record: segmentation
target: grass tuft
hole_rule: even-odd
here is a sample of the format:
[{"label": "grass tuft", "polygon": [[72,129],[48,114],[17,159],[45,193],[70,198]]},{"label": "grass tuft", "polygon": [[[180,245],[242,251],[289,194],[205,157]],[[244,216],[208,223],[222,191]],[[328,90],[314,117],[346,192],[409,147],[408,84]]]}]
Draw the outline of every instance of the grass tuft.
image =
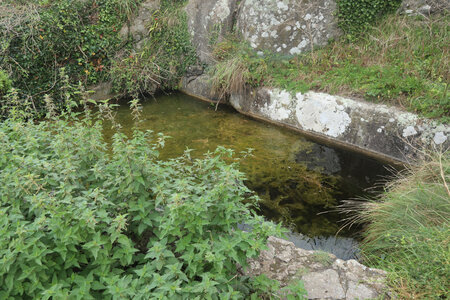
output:
[{"label": "grass tuft", "polygon": [[233,93],[240,93],[244,90],[246,86],[256,86],[263,83],[268,74],[266,60],[256,55],[248,45],[244,43],[239,43],[235,38],[231,38],[217,45],[214,50],[213,56],[217,63],[208,70],[211,77],[212,88],[223,98]]},{"label": "grass tuft", "polygon": [[364,221],[368,223],[365,233],[365,238],[362,246],[363,254],[372,266],[384,269],[389,272],[390,285],[398,296],[403,299],[445,299],[449,296],[450,286],[448,279],[450,275],[450,229],[449,225],[450,215],[450,151],[443,154],[434,154],[431,160],[400,175],[390,185],[379,201],[366,203],[359,216]]}]

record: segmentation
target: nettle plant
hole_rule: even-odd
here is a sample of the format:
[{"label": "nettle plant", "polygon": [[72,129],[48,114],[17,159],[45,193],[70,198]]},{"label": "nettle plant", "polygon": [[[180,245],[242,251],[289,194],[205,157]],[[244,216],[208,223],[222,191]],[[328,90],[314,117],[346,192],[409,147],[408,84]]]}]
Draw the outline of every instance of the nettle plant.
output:
[{"label": "nettle plant", "polygon": [[[216,299],[273,298],[279,287],[277,283],[264,277],[250,278],[242,275],[248,258],[254,257],[265,247],[267,236],[280,234],[280,227],[265,221],[250,209],[257,199],[243,183],[244,174],[239,171],[231,150],[220,148],[201,159],[192,159],[187,151],[179,158],[163,161],[158,159],[159,151],[164,145],[165,136],[136,130],[130,138],[117,131],[109,145],[103,139],[101,121],[96,121],[88,109],[82,119],[74,118],[70,109],[61,117],[42,122],[22,121],[13,116],[0,124],[0,299]],[[289,299],[301,299],[304,292],[301,282],[285,291]],[[99,110],[111,117],[115,113],[104,103]],[[244,231],[239,229],[243,223],[252,230]]]}]

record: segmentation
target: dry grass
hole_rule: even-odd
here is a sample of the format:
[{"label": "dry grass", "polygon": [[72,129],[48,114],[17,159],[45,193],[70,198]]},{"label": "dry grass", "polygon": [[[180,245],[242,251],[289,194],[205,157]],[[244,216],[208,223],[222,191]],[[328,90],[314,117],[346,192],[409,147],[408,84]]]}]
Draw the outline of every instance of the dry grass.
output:
[{"label": "dry grass", "polygon": [[246,78],[249,74],[249,70],[247,65],[245,61],[240,57],[236,56],[214,66],[212,72],[214,75],[211,79],[212,88],[217,91],[221,98],[223,98],[227,95],[234,93],[241,93],[244,89],[246,82]]},{"label": "dry grass", "polygon": [[216,64],[209,69],[209,74],[211,78],[212,89],[216,92],[223,98],[234,93],[242,93],[247,86],[255,86],[261,84],[269,77],[267,63],[264,59],[258,56],[247,44],[241,43],[235,37],[230,38],[216,45],[212,56],[216,60]]}]

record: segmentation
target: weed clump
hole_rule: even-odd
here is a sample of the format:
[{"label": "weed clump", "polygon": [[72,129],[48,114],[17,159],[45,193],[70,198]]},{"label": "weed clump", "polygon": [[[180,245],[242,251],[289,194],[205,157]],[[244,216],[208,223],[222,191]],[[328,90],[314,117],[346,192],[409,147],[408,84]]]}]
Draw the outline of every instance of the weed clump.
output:
[{"label": "weed clump", "polygon": [[1,97],[7,93],[11,87],[11,80],[10,80],[8,75],[2,70],[0,68],[0,97]]}]

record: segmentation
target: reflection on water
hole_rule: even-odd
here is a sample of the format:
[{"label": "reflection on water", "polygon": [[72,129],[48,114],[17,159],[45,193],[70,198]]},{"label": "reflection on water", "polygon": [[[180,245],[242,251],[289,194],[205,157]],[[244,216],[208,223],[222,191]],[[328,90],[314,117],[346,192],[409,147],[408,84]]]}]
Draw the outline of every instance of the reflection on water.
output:
[{"label": "reflection on water", "polygon": [[345,260],[352,259],[358,259],[359,257],[358,243],[352,238],[346,237],[332,236],[328,236],[306,237],[298,233],[292,233],[287,234],[287,238],[291,241],[298,247],[307,250],[320,250],[332,253],[338,257]]},{"label": "reflection on water", "polygon": [[[357,154],[330,148],[310,141],[296,133],[273,125],[253,120],[239,114],[229,107],[221,106],[215,111],[214,106],[183,94],[162,95],[155,99],[150,98],[143,103],[141,129],[149,129],[171,136],[161,154],[162,160],[181,155],[186,148],[194,149],[191,155],[199,157],[205,152],[214,150],[218,145],[233,149],[238,153],[249,148],[253,149],[253,156],[241,161],[241,170],[247,174],[246,184],[261,197],[260,212],[268,218],[277,222],[282,222],[294,232],[302,233],[302,243],[308,243],[308,247],[302,244],[304,248],[327,247],[337,243],[340,250],[354,247],[353,233],[347,230],[340,230],[340,216],[335,213],[322,213],[331,210],[340,200],[352,198],[363,195],[363,190],[373,185],[380,175],[386,175],[387,171],[380,163]],[[128,108],[126,105],[118,107],[117,120],[123,126],[125,133],[130,133],[134,122]],[[107,138],[112,134],[105,125],[105,134]],[[333,237],[339,232],[338,237]]]}]

